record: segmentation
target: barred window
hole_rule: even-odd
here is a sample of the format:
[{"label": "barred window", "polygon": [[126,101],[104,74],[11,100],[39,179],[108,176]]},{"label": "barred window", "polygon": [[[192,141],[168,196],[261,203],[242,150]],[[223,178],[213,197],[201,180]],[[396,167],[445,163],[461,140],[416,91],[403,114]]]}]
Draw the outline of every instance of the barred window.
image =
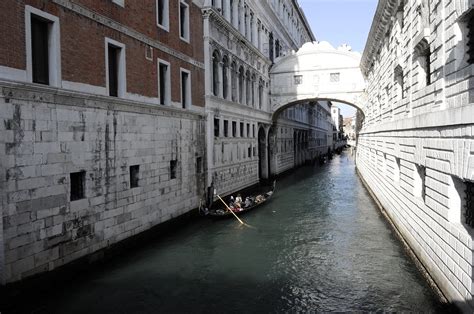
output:
[{"label": "barred window", "polygon": [[465,212],[466,224],[470,226],[470,227],[474,227],[474,182],[470,182],[468,181],[464,183],[466,188],[465,191]]}]

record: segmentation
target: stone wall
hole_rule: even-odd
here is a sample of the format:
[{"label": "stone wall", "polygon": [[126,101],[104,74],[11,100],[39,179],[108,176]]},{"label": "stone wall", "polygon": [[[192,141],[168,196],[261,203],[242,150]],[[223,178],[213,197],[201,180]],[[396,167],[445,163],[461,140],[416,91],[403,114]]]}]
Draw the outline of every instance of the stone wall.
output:
[{"label": "stone wall", "polygon": [[[47,87],[39,87],[2,83],[0,87],[0,185],[3,214],[3,232],[0,236],[0,245],[3,237],[5,256],[5,282],[12,282],[37,273],[54,269],[71,261],[109,246],[197,207],[205,185],[205,122],[200,115],[188,111],[161,106],[143,104],[106,97],[77,94]],[[79,191],[71,191],[71,173],[84,173],[84,196],[71,202],[71,196]],[[137,187],[131,188],[131,166],[139,166]],[[177,161],[175,171],[171,170],[173,161]]]},{"label": "stone wall", "polygon": [[472,100],[471,74],[474,66],[468,63],[466,55],[467,39],[463,34],[466,28],[467,6],[459,6],[463,1],[446,1],[424,2],[384,0],[379,4],[361,65],[368,82],[368,98],[363,125],[358,138],[357,161],[359,172],[389,216],[447,298],[469,313],[474,308],[473,295],[473,225],[466,218],[469,211],[466,196],[468,185],[474,181],[474,107]]}]

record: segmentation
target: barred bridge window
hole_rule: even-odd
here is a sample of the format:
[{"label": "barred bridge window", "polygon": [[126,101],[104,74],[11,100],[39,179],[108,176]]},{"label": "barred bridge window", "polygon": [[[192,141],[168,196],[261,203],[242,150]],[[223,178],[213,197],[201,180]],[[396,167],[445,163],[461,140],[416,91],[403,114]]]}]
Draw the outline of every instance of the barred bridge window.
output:
[{"label": "barred bridge window", "polygon": [[467,47],[468,63],[473,65],[474,61],[474,14],[471,13],[467,22]]},{"label": "barred bridge window", "polygon": [[474,228],[474,182],[465,182],[466,189],[465,192],[465,212],[466,224]]}]

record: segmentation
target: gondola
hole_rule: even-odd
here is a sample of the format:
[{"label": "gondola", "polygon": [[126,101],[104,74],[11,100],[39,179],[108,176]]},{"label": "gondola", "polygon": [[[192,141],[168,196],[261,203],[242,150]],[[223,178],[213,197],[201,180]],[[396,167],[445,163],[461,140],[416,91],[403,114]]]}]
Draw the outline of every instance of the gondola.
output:
[{"label": "gondola", "polygon": [[[227,197],[227,204],[236,215],[241,215],[248,212],[265,203],[271,198],[274,192],[275,188],[276,181],[274,181],[270,190],[264,193],[256,194],[248,197],[250,200],[249,206],[245,206],[245,201],[247,197],[243,200],[240,208],[237,206],[233,205],[231,201]],[[209,209],[207,212],[207,216],[211,218],[225,218],[234,216],[231,213],[222,202],[220,207],[215,209]]]}]

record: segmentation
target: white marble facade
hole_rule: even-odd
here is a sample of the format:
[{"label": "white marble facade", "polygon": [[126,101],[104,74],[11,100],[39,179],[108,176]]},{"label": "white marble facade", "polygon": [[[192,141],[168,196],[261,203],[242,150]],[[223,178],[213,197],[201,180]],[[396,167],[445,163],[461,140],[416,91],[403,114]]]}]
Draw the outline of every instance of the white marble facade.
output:
[{"label": "white marble facade", "polygon": [[472,83],[473,61],[468,51],[474,39],[468,26],[474,15],[468,0],[447,1],[391,0],[380,0],[360,66],[368,82],[365,118],[359,137],[357,149],[357,164],[361,175],[396,226],[448,300],[456,303],[465,311],[471,312],[474,307],[473,294],[473,264],[474,156],[474,112]]},{"label": "white marble facade", "polygon": [[[315,40],[296,1],[216,0],[207,0],[204,5],[203,13],[204,19],[204,47],[206,71],[205,90],[207,121],[207,147],[208,183],[214,182],[221,195],[252,185],[281,171],[271,168],[266,157],[271,152],[269,148],[269,138],[270,128],[273,123],[269,96],[270,84],[269,71],[276,59],[299,49],[304,42]],[[307,125],[301,125],[292,120],[291,134],[293,140],[293,128],[307,129]],[[278,122],[285,124],[286,119]]]}]

